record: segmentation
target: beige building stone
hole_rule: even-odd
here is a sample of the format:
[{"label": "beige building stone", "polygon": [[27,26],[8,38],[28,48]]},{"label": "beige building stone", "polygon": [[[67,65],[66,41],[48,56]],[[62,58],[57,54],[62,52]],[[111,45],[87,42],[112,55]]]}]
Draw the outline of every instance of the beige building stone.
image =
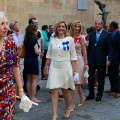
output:
[{"label": "beige building stone", "polygon": [[[31,17],[36,17],[38,21],[39,25],[39,29],[41,29],[41,26],[44,24],[48,24],[46,25],[53,24],[57,21],[63,19],[61,20],[65,20],[68,23],[77,19],[81,21],[82,25],[86,28],[94,25],[94,21],[97,19],[101,19],[101,16],[96,14],[101,12],[98,7],[94,2],[94,0],[88,0],[88,9],[86,10],[78,10],[77,7],[77,1],[79,0],[0,0],[0,10],[6,12],[7,16],[8,16],[9,22],[17,21],[19,24],[21,28],[19,29],[21,30],[20,33],[23,34],[25,29],[28,24],[28,19]],[[98,0],[100,1],[106,4],[107,4],[106,10],[111,12],[107,17],[107,25],[109,25],[110,21],[115,20],[119,22],[120,24],[120,0]],[[23,60],[22,58],[20,62],[21,66],[21,72],[23,68]]]},{"label": "beige building stone", "polygon": [[[77,1],[79,0],[0,0],[0,10],[6,12],[9,20],[9,22],[16,21],[20,24],[21,30],[21,34],[23,33],[25,28],[28,24],[28,19],[31,17],[36,17],[39,23],[39,30],[43,24],[53,24],[57,21],[63,19],[61,20],[65,20],[68,23],[76,19],[80,20],[83,26],[86,28],[94,24],[95,19],[101,19],[101,15],[97,15],[97,13],[101,12],[98,7],[94,2],[94,0],[88,0],[88,9],[86,10],[78,10],[77,7]],[[119,22],[120,24],[120,0],[98,0],[100,1],[108,5],[107,6],[106,8],[108,12],[109,11],[112,12],[108,14],[107,19],[107,25],[109,25],[110,21],[115,20]]]}]

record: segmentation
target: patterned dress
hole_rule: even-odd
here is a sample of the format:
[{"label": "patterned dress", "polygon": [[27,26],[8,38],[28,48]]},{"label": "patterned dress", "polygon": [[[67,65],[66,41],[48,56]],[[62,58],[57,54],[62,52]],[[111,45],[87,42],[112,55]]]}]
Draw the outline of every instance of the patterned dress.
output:
[{"label": "patterned dress", "polygon": [[2,50],[0,52],[0,120],[11,120],[11,118],[13,118],[14,107],[16,98],[15,93],[15,89],[13,76],[12,67],[15,66],[17,67],[19,64],[19,58],[16,53],[17,53],[17,47],[16,47],[14,42],[11,40],[5,40],[3,44]]}]

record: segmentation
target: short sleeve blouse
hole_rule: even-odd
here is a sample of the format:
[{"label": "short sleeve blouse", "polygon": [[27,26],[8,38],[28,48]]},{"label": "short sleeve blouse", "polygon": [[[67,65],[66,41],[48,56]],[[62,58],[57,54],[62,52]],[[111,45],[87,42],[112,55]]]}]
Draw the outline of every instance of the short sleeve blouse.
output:
[{"label": "short sleeve blouse", "polygon": [[35,53],[34,47],[37,43],[38,45],[38,42],[36,38],[29,38],[27,42],[24,43],[26,52],[26,54],[25,58],[35,58],[39,56]]}]

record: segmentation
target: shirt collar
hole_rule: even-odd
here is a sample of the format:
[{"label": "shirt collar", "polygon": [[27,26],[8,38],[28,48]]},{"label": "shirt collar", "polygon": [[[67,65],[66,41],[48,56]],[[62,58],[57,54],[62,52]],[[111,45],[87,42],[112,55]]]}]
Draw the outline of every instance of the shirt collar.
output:
[{"label": "shirt collar", "polygon": [[20,33],[18,32],[12,31],[15,33],[13,34],[20,35]]},{"label": "shirt collar", "polygon": [[96,34],[101,34],[101,33],[103,29],[102,28],[99,32],[97,31],[96,30]]}]

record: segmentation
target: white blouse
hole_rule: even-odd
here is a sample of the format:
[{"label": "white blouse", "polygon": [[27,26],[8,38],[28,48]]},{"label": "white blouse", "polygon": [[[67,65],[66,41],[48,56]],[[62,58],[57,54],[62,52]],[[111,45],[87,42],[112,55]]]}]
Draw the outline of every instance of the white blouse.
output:
[{"label": "white blouse", "polygon": [[50,43],[48,48],[48,52],[47,53],[46,58],[49,58],[56,61],[64,61],[68,60],[72,61],[77,60],[77,57],[75,47],[74,41],[72,37],[66,37],[63,39],[58,39],[57,37],[55,38],[51,38]]}]

